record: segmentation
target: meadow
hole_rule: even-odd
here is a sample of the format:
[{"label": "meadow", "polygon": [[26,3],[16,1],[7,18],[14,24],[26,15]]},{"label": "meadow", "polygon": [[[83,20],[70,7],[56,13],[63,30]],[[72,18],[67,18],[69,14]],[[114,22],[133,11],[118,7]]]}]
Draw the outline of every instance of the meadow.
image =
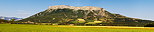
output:
[{"label": "meadow", "polygon": [[75,26],[61,25],[37,25],[23,24],[0,24],[0,32],[154,32],[154,29],[149,29],[151,28],[147,29],[142,28],[144,29],[136,28],[137,29],[133,28],[129,29],[130,28],[114,28],[100,27],[92,27],[88,26],[90,27],[82,26],[84,27],[80,26]]}]

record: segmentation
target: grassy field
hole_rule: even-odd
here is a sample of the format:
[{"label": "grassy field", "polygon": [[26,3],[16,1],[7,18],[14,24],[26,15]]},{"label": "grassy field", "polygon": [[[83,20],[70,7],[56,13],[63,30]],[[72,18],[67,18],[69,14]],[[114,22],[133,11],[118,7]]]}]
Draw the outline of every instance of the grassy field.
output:
[{"label": "grassy field", "polygon": [[123,28],[108,28],[106,27],[107,28],[103,27],[92,27],[88,26],[90,27],[75,26],[65,26],[61,25],[57,26],[49,25],[35,25],[21,24],[0,24],[0,32],[154,32],[154,29],[138,29],[140,28],[135,29],[131,28],[133,29]]}]

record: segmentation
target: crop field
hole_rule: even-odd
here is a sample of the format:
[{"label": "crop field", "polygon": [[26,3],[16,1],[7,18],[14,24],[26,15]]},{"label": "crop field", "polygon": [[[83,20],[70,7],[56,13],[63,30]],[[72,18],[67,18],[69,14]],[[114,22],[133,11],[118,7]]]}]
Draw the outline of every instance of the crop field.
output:
[{"label": "crop field", "polygon": [[154,28],[150,27],[123,27],[121,26],[122,27],[118,26],[120,27],[114,26],[76,26],[62,25],[37,25],[23,24],[0,24],[0,32],[154,32]]}]

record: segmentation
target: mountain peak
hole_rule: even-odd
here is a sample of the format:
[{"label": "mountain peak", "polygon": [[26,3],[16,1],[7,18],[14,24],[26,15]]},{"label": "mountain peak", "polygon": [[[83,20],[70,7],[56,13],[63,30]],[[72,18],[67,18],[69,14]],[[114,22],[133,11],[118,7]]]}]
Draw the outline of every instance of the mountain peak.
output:
[{"label": "mountain peak", "polygon": [[[151,22],[153,21],[145,20],[137,19],[128,17],[118,14],[114,14],[109,12],[102,8],[96,7],[87,6],[79,7],[70,6],[64,5],[59,5],[55,6],[50,6],[49,9],[48,9],[44,11],[31,16],[25,19],[19,20],[25,22],[29,21],[39,23],[57,23],[65,25],[69,24],[73,24],[71,23],[75,21],[79,21],[78,23],[73,23],[76,25],[81,25],[79,22],[81,21],[77,20],[80,19],[85,20],[84,23],[81,24],[84,25],[87,23],[91,23],[90,22],[95,23],[94,25],[96,24],[97,26],[97,24],[100,25],[98,24],[113,26],[113,25],[118,26],[143,26],[143,24],[153,23]],[[94,22],[97,22],[98,21],[102,23],[96,23]],[[69,9],[64,9],[67,8]]]},{"label": "mountain peak", "polygon": [[78,7],[71,6],[65,5],[58,5],[56,6],[50,6],[49,9],[62,9],[67,8],[77,10],[105,10],[103,8],[97,7],[88,6]]}]

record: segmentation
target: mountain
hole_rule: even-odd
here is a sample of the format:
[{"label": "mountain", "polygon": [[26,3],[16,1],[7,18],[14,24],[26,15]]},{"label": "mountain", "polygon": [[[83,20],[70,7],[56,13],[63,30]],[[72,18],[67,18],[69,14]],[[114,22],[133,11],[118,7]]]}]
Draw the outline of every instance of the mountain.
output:
[{"label": "mountain", "polygon": [[11,17],[6,17],[0,16],[0,19],[8,20],[15,19],[17,20],[15,21],[20,20],[23,18]]},{"label": "mountain", "polygon": [[51,6],[46,10],[31,16],[22,20],[19,20],[25,22],[29,21],[39,23],[57,23],[65,25],[69,24],[82,25],[86,25],[84,24],[88,25],[86,24],[91,25],[100,25],[107,26],[105,25],[110,26],[143,26],[150,23],[153,23],[154,21],[146,20],[139,19],[135,18],[132,18],[120,15],[121,14],[114,14],[107,11],[103,8],[88,6],[78,7],[63,5],[59,5],[55,6]]}]

